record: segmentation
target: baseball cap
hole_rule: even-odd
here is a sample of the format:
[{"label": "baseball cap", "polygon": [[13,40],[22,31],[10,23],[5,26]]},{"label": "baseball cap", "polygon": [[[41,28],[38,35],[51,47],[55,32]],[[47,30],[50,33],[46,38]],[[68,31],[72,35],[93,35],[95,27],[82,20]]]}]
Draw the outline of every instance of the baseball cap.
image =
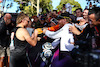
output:
[{"label": "baseball cap", "polygon": [[65,21],[70,22],[73,20],[69,17],[65,16],[60,16],[60,14],[57,18],[57,20],[64,19],[68,19]]}]

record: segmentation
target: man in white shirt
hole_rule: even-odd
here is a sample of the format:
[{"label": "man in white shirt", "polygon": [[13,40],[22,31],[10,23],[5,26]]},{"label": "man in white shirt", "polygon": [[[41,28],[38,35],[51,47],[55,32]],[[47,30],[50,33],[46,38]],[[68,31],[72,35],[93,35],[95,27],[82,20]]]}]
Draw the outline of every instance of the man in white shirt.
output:
[{"label": "man in white shirt", "polygon": [[[69,33],[69,25],[71,25],[69,22],[72,20],[68,17],[59,16],[57,19],[58,19],[58,23],[62,26],[62,28],[55,32],[51,31],[48,30],[44,28],[43,31],[44,34],[49,37],[53,39],[61,39],[60,42],[60,52],[66,52],[64,53],[69,52],[74,48],[74,40],[73,35],[70,31]],[[59,58],[65,58],[63,56]]]}]

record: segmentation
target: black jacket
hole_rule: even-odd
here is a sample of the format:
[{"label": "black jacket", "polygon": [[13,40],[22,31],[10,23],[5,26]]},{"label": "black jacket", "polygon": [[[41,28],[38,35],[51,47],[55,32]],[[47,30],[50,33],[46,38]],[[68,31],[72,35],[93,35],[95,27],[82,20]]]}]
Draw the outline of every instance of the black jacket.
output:
[{"label": "black jacket", "polygon": [[5,23],[5,22],[3,18],[0,20],[0,46],[4,47],[8,47],[10,43],[10,31],[8,27]]}]

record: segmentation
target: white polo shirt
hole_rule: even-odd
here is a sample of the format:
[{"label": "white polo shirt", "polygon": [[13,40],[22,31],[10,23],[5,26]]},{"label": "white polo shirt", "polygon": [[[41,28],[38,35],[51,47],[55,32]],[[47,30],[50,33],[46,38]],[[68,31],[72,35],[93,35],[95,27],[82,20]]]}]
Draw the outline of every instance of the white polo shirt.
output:
[{"label": "white polo shirt", "polygon": [[69,31],[69,25],[72,25],[68,23],[69,24],[65,24],[62,28],[55,32],[47,30],[45,34],[47,36],[53,39],[56,39],[61,38],[60,43],[60,51],[70,51],[74,48],[74,44],[69,43],[72,42],[74,42],[73,34],[70,32]]}]

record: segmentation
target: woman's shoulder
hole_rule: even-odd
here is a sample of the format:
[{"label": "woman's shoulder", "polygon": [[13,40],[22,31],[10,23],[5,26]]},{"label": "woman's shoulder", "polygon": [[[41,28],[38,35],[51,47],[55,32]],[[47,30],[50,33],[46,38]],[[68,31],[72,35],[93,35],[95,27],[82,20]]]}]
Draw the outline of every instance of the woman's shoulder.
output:
[{"label": "woman's shoulder", "polygon": [[28,32],[26,28],[17,28],[16,31],[17,32],[22,34]]}]

